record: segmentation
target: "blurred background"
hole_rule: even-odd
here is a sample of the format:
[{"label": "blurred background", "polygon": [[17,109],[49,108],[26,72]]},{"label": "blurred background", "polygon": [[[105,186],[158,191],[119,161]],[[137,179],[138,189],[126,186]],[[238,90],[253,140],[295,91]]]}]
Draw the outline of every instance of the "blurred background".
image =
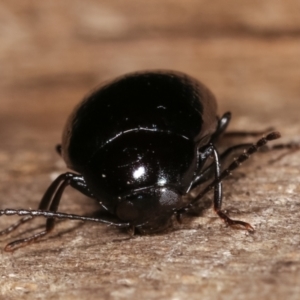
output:
[{"label": "blurred background", "polygon": [[[1,207],[36,207],[41,195],[53,177],[64,170],[64,164],[54,151],[54,146],[59,143],[63,126],[73,107],[91,90],[103,81],[131,71],[150,69],[172,69],[188,73],[206,84],[217,96],[220,115],[227,111],[234,113],[230,129],[237,130],[261,130],[272,126],[281,131],[284,137],[282,141],[299,141],[300,83],[300,2],[296,0],[209,1],[205,0],[98,1],[94,0],[78,1],[70,0],[50,1],[28,0],[1,0],[0,7],[0,174]],[[189,265],[191,274],[186,259],[165,277],[157,275],[162,285],[150,288],[149,295],[142,279],[123,284],[134,285],[142,298],[153,297],[179,299],[205,297],[215,290],[215,286],[200,283],[202,277]],[[31,246],[38,252],[29,252],[27,259],[32,260],[32,265],[28,263],[23,274],[22,267],[24,263],[22,257],[27,249],[21,250],[14,256],[20,267],[20,274],[11,279],[2,275],[2,294],[17,296],[24,291],[35,292],[39,289],[42,295],[56,295],[54,290],[49,291],[41,279],[34,278],[34,264],[37,260],[42,265],[58,260],[57,254],[49,252],[48,261],[42,249],[51,249],[55,240],[64,249],[70,247],[63,244],[65,237]],[[272,168],[273,183],[264,185],[267,191],[259,193],[263,199],[257,198],[257,203],[263,204],[267,192],[284,192],[287,183],[295,198],[299,191],[299,160],[295,156]],[[256,251],[266,255],[261,261],[253,259],[253,266],[264,261],[270,283],[259,282],[260,291],[271,291],[276,300],[275,285],[278,297],[285,297],[299,286],[300,269],[299,264],[290,269],[284,265],[283,270],[288,270],[291,280],[282,291],[276,284],[276,278],[282,278],[271,268],[268,259],[276,254],[265,249],[262,243]],[[233,281],[249,299],[252,294],[244,285],[251,279],[242,276],[246,255],[238,256],[233,263],[237,265]],[[213,267],[210,274],[217,281],[226,282],[218,288],[223,294],[231,293],[232,281],[226,281],[229,274]],[[101,283],[107,298],[120,299],[133,295],[121,292],[110,283]],[[15,274],[12,260],[4,253],[1,274]],[[182,267],[185,271],[185,279],[180,278],[173,285],[166,281]],[[76,295],[85,295],[85,287],[98,294],[94,283],[79,285]],[[286,250],[286,261],[293,261],[293,253],[299,252],[299,235],[292,250]],[[168,235],[149,238],[142,247],[148,248],[150,243],[156,239],[170,239]],[[188,282],[194,294],[180,286],[176,283]],[[48,268],[51,283],[55,283],[54,269]],[[260,279],[261,270],[254,270],[250,277]],[[257,186],[257,182],[244,182],[245,189]],[[61,284],[56,288],[62,295],[69,296]],[[72,285],[75,278],[69,278],[69,268],[65,266],[65,273]],[[73,204],[74,213],[80,211],[82,206]],[[282,176],[279,183],[273,178],[274,173]],[[8,218],[1,218],[1,225],[10,223]],[[123,277],[118,273],[114,273],[110,280]],[[198,265],[203,270],[214,262],[208,261],[206,266]],[[71,199],[63,208],[69,212]],[[73,241],[77,231],[70,234],[69,241]],[[142,263],[135,268],[140,271],[144,268]],[[105,252],[98,262],[107,259]],[[210,244],[216,246],[222,237]],[[165,251],[161,250],[159,257],[153,260],[159,260]],[[288,211],[283,211],[282,216],[290,216]],[[115,288],[116,296],[109,293]],[[114,230],[109,238],[118,234]],[[85,237],[84,245],[90,241]],[[218,251],[204,248],[209,252]],[[124,269],[129,268],[124,261]],[[100,283],[102,277],[97,272]]]},{"label": "blurred background", "polygon": [[[292,117],[295,122],[298,117],[298,112],[291,108],[293,103],[299,101],[300,89],[300,46],[299,42],[300,22],[300,3],[294,0],[282,1],[260,1],[242,2],[237,0],[223,1],[176,0],[164,1],[155,0],[151,1],[73,1],[69,0],[57,1],[26,1],[13,0],[0,2],[0,88],[1,92],[0,105],[0,123],[9,122],[9,126],[1,126],[1,134],[5,130],[8,135],[1,139],[5,144],[8,137],[19,131],[25,130],[24,125],[29,130],[24,138],[31,136],[37,124],[44,130],[52,129],[59,130],[75,103],[79,102],[85,94],[104,80],[109,79],[127,72],[145,69],[171,69],[183,71],[203,81],[216,95],[219,101],[221,115],[226,109],[234,112],[233,124],[241,129],[261,128],[268,119],[271,125],[288,124]],[[289,114],[288,120],[284,120],[285,116],[273,114],[284,105]],[[246,118],[246,123],[237,123],[240,117]]]}]

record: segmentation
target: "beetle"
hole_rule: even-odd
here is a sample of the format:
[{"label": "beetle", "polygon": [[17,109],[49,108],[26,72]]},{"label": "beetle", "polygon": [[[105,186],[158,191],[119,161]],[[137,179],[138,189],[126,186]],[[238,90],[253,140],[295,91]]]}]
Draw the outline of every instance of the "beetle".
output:
[{"label": "beetle", "polygon": [[[38,216],[43,216],[47,218],[45,230],[28,237],[11,242],[5,247],[5,251],[12,251],[38,240],[50,232],[54,227],[56,218],[64,218],[105,223],[147,233],[164,229],[174,214],[179,221],[182,214],[195,206],[208,191],[214,189],[213,208],[217,215],[229,226],[241,226],[250,231],[254,230],[250,224],[242,221],[230,219],[221,209],[222,203],[222,180],[227,176],[252,154],[269,141],[280,137],[279,132],[272,132],[252,145],[240,145],[230,148],[222,154],[218,153],[216,143],[229,124],[231,115],[228,111],[220,118],[217,114],[217,103],[214,95],[203,83],[181,72],[160,70],[129,73],[104,84],[94,91],[77,106],[67,121],[62,137],[62,143],[56,149],[73,172],[66,172],[53,181],[43,196],[37,210],[24,210],[6,209],[0,211],[0,215],[18,215],[24,217],[0,233],[6,234],[14,230],[20,225]],[[96,199],[107,212],[116,217],[116,222],[104,217],[91,217],[68,214],[58,212],[61,196],[68,185],[91,198]],[[235,149],[247,147],[245,151],[224,170],[220,166]],[[199,192],[198,187],[206,183],[206,187]],[[212,156],[213,162],[208,161]]]}]

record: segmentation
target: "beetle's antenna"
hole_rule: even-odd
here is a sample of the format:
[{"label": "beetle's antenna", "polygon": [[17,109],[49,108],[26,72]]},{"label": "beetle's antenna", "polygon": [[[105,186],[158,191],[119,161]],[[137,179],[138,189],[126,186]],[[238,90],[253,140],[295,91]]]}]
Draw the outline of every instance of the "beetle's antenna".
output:
[{"label": "beetle's antenna", "polygon": [[10,209],[6,209],[4,210],[0,210],[0,216],[6,215],[7,216],[16,215],[21,216],[42,217],[49,218],[66,219],[95,222],[104,223],[108,225],[111,225],[119,227],[127,227],[131,224],[127,223],[116,223],[103,219],[77,215],[76,214],[72,214],[57,212],[46,211],[38,210]]},{"label": "beetle's antenna", "polygon": [[255,137],[264,135],[267,131],[268,132],[274,131],[274,127],[270,127],[260,131],[229,131],[224,133],[223,136],[223,137],[227,138],[231,138],[231,137],[235,138],[240,137]]},{"label": "beetle's antenna", "polygon": [[262,138],[257,141],[257,143],[252,145],[243,153],[228,166],[220,175],[220,176],[211,183],[193,199],[187,207],[187,208],[193,206],[198,201],[207,193],[214,188],[216,184],[220,183],[223,179],[227,177],[245,161],[253,154],[258,151],[258,149],[264,146],[270,141],[277,139],[281,137],[280,133],[275,131],[270,133],[265,137]]},{"label": "beetle's antenna", "polygon": [[[22,209],[18,210],[14,209],[7,209],[3,210],[0,210],[0,216],[7,215],[7,216],[16,215],[28,217],[32,218],[39,217],[44,217],[48,219],[54,219],[52,218],[63,219],[68,219],[75,220],[88,221],[102,223],[119,227],[128,227],[131,225],[128,223],[116,223],[103,219],[90,217],[64,213],[47,211],[35,210],[26,210]],[[47,233],[49,232],[46,228],[46,231],[38,232],[32,236],[14,241],[6,245],[4,250],[8,252],[12,252],[17,249],[21,247],[25,246],[39,239]],[[5,230],[1,233],[5,234],[9,230]]]}]

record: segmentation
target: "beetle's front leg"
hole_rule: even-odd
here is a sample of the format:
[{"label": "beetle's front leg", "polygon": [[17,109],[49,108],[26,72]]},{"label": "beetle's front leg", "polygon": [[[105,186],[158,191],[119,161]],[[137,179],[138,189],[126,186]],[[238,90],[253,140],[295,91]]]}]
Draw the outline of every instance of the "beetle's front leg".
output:
[{"label": "beetle's front leg", "polygon": [[[88,197],[94,198],[94,196],[89,190],[84,180],[83,176],[73,173],[69,172],[59,176],[55,181],[53,181],[45,193],[38,206],[38,210],[46,211],[50,206],[52,201],[52,197],[59,186],[63,180],[67,180],[69,185],[80,192]],[[33,219],[33,216],[27,215],[5,229],[0,231],[0,235],[5,235],[10,233],[15,230],[20,226],[24,224]]]},{"label": "beetle's front leg", "polygon": [[[48,209],[52,212],[56,212],[58,208],[62,194],[64,190],[77,175],[69,172],[62,174],[55,180],[54,180],[45,193],[39,205],[38,209],[42,211]],[[44,231],[35,234],[27,238],[20,239],[12,242],[8,244],[5,248],[6,251],[13,251],[18,248],[22,247],[35,241],[39,239],[47,234],[54,228],[55,222],[55,218],[49,218],[46,222],[46,227]],[[27,222],[33,218],[31,215],[27,215],[17,222],[6,229],[0,232],[1,235],[9,233],[17,228],[21,225]]]},{"label": "beetle's front leg", "polygon": [[209,157],[211,157],[213,149],[212,144],[211,144],[200,151],[198,148],[197,153],[198,157],[197,158],[197,170],[195,175],[189,187],[186,192],[187,193],[188,193],[196,187],[207,180],[208,180],[207,175],[208,175],[206,171],[202,172],[203,167],[207,161]]},{"label": "beetle's front leg", "polygon": [[[205,150],[201,155],[202,162],[202,166],[209,156],[213,155],[214,161],[211,166],[205,170],[214,171],[215,178],[213,182],[210,186],[210,188],[214,188],[214,200],[213,202],[214,210],[218,215],[227,225],[232,226],[242,226],[251,231],[254,230],[251,225],[245,222],[237,220],[232,220],[221,210],[222,206],[222,200],[223,196],[222,189],[222,184],[221,171],[220,158],[217,150],[215,146],[211,143]],[[192,189],[198,185],[207,180],[206,175],[207,175],[205,171],[199,174],[195,179],[192,184]],[[195,197],[199,200],[199,195]],[[177,213],[182,213],[183,209]],[[214,167],[214,169],[211,168]]]},{"label": "beetle's front leg", "polygon": [[197,196],[193,197],[188,205],[179,211],[185,211],[192,207],[208,192],[214,188],[214,209],[221,219],[223,219],[228,225],[233,226],[240,225],[244,227],[250,231],[254,230],[252,226],[246,222],[240,221],[231,220],[226,214],[221,211],[222,201],[222,180],[230,175],[232,171],[237,168],[253,154],[258,151],[258,149],[266,145],[270,141],[277,139],[281,136],[279,132],[272,132],[265,137],[258,140],[256,144],[253,144],[247,149],[223,171],[220,174],[219,156],[215,148],[213,152],[215,159],[215,179],[200,192],[199,192]]},{"label": "beetle's front leg", "polygon": [[[88,196],[92,196],[86,188],[84,184],[83,177],[74,173],[69,172],[62,174],[55,180],[54,180],[45,193],[39,204],[38,210],[43,211],[48,210],[52,212],[56,212],[58,208],[62,194],[66,187],[70,185],[83,193]],[[39,239],[47,234],[54,228],[55,224],[55,218],[48,218],[46,222],[46,227],[44,231],[38,233],[31,236],[27,238],[17,240],[10,243],[5,247],[5,251],[13,251],[18,248],[22,247],[35,241]],[[8,234],[16,229],[21,225],[31,220],[34,217],[30,215],[27,215],[21,219],[7,228],[1,231],[0,235]]]},{"label": "beetle's front leg", "polygon": [[[60,185],[62,181],[66,179],[67,178],[71,186],[75,187],[75,184],[79,185],[81,188],[82,184],[80,186],[77,182],[81,183],[80,178],[82,178],[82,176],[78,175],[69,172],[59,176],[56,180],[54,180],[46,191],[41,200],[38,207],[38,210],[45,210],[49,209],[50,206],[52,201],[52,198],[55,192]],[[8,234],[16,229],[23,224],[27,223],[29,221],[34,218],[30,215],[27,215],[5,229],[1,231],[0,230],[0,235],[4,235]],[[76,188],[85,194],[80,188]]]},{"label": "beetle's front leg", "polygon": [[212,145],[213,149],[214,160],[215,170],[215,183],[216,181],[214,188],[214,210],[223,221],[229,226],[242,226],[246,228],[246,229],[250,231],[254,231],[253,227],[248,223],[242,221],[230,219],[221,209],[222,205],[222,199],[223,195],[222,190],[222,182],[220,179],[221,172],[220,171],[219,155],[215,147],[213,146]]}]

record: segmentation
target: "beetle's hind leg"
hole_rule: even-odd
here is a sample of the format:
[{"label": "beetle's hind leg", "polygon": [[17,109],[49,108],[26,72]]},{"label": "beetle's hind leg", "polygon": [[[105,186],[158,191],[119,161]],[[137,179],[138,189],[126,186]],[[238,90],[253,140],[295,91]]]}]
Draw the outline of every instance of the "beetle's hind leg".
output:
[{"label": "beetle's hind leg", "polygon": [[[45,193],[39,205],[38,210],[43,211],[48,209],[52,212],[56,212],[58,208],[62,194],[67,185],[71,185],[71,186],[76,188],[85,194],[91,196],[86,189],[84,191],[84,181],[82,176],[68,172],[63,174],[62,174],[55,180],[54,180]],[[54,228],[55,222],[55,218],[49,218],[46,222],[46,229],[43,231],[26,238],[14,241],[8,244],[5,248],[6,251],[12,251],[18,248],[22,247],[39,239],[48,233]],[[0,232],[0,235],[8,234],[16,229],[21,225],[27,222],[34,217],[30,215],[27,215],[21,219],[7,228]]]}]

